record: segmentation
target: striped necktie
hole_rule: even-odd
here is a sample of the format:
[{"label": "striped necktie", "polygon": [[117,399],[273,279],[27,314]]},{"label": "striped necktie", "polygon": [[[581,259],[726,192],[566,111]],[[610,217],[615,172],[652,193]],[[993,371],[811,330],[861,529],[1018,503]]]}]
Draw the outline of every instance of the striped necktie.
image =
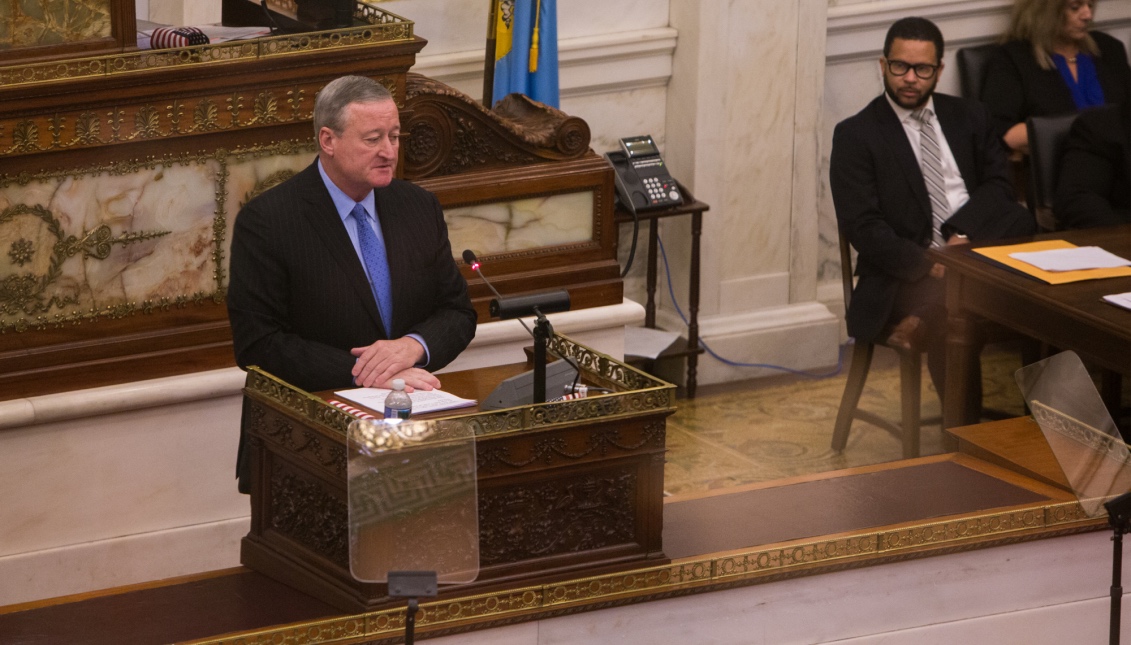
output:
[{"label": "striped necktie", "polygon": [[942,153],[932,122],[934,115],[929,108],[920,108],[912,112],[912,117],[919,123],[920,139],[920,166],[931,204],[932,218],[932,246],[945,246],[941,231],[942,225],[950,216],[950,208],[946,193],[942,170]]},{"label": "striped necktie", "polygon": [[369,221],[370,216],[362,204],[357,203],[351,212],[357,224],[358,238],[363,260],[379,310],[386,334],[391,338],[393,333],[392,328],[392,305],[391,280],[385,246],[375,233]]}]

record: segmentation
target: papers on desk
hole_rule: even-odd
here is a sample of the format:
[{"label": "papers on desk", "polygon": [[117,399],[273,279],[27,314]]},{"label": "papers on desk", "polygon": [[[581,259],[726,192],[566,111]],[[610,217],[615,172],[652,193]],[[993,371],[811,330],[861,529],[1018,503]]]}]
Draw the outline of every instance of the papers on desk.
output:
[{"label": "papers on desk", "polygon": [[1127,260],[1096,246],[1079,247],[1028,252],[1011,252],[1010,257],[1030,264],[1045,271],[1056,272],[1118,267],[1131,265],[1131,261]]},{"label": "papers on desk", "polygon": [[[978,248],[973,251],[997,262],[1050,284],[1061,284],[1094,279],[1123,276],[1131,276],[1131,263],[1112,255],[1123,262],[1114,266],[1108,265],[1102,268],[1045,270],[1027,260],[1019,259],[1018,255],[1031,258],[1036,255],[1040,258],[1040,252],[1059,250],[1075,250],[1081,248],[1064,240],[1048,240],[1021,244]],[[1084,251],[1084,259],[1095,258],[1096,254]],[[1074,254],[1069,253],[1070,260]],[[1100,249],[1105,254],[1110,254]]]},{"label": "papers on desk", "polygon": [[1104,301],[1119,307],[1129,310],[1131,310],[1131,292],[1127,292],[1125,293],[1102,296]]},{"label": "papers on desk", "polygon": [[[417,390],[409,394],[412,404],[412,411],[414,415],[473,406],[477,404],[476,400],[462,398],[440,390]],[[350,390],[336,391],[336,395],[377,411],[384,411],[384,400],[392,390],[379,388],[359,388]]]}]

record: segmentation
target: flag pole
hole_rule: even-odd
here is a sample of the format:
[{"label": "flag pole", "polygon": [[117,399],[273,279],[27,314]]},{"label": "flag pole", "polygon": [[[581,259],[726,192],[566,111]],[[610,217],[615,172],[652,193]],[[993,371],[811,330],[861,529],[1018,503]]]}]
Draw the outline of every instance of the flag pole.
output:
[{"label": "flag pole", "polygon": [[498,0],[488,0],[490,5],[486,43],[483,94],[483,104],[487,109],[491,109],[493,104],[493,91],[495,67],[496,43],[496,26],[498,18]]}]

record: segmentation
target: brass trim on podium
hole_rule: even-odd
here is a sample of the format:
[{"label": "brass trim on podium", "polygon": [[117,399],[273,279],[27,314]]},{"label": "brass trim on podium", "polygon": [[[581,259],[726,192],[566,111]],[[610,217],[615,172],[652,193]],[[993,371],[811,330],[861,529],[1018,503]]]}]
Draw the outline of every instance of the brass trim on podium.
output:
[{"label": "brass trim on podium", "polygon": [[[549,351],[560,357],[574,359],[590,381],[619,391],[587,398],[451,416],[439,421],[441,425],[455,423],[473,425],[476,437],[524,431],[551,426],[565,426],[600,419],[608,420],[624,416],[673,409],[675,386],[577,343],[567,337],[555,334],[549,344]],[[353,417],[320,398],[295,387],[253,365],[248,371],[246,389],[259,394],[333,433],[344,437]]]},{"label": "brass trim on podium", "polygon": [[[457,429],[476,438],[480,567],[479,579],[465,588],[473,594],[501,584],[526,585],[585,572],[621,571],[669,563],[662,550],[664,456],[666,449],[666,417],[674,412],[674,386],[557,334],[549,342],[550,353],[576,361],[586,382],[612,392],[575,400],[529,404],[493,411],[465,412],[430,420],[441,429]],[[241,544],[241,563],[346,612],[379,611],[396,604],[383,584],[360,582],[350,574],[346,515],[346,430],[354,418],[320,398],[253,367],[248,370],[242,427],[248,455],[252,517],[250,531]],[[464,375],[473,381],[497,378],[498,368],[486,368]],[[333,623],[333,633],[354,633],[359,623]]]}]

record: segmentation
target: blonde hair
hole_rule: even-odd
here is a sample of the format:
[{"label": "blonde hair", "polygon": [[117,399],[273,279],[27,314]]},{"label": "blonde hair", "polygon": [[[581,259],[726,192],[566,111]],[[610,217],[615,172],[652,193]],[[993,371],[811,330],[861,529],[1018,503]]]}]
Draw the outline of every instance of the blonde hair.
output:
[{"label": "blonde hair", "polygon": [[[1070,0],[1015,0],[1008,29],[1002,38],[1003,43],[1014,40],[1028,41],[1032,47],[1034,57],[1041,69],[1050,70],[1055,67],[1051,57],[1056,40],[1064,21],[1065,10]],[[1090,34],[1086,34],[1079,44],[1081,50],[1094,56],[1099,56],[1099,50]]]}]

